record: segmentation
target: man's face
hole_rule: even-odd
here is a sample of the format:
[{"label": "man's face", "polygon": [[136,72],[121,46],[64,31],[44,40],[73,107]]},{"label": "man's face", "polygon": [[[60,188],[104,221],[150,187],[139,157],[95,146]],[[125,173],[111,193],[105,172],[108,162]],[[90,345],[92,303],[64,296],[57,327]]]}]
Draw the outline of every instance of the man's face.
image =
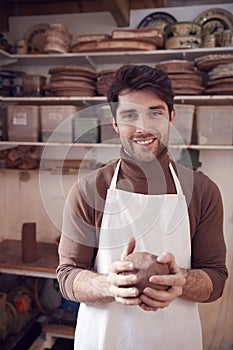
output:
[{"label": "man's face", "polygon": [[159,156],[168,144],[170,122],[174,119],[174,110],[169,122],[169,115],[168,108],[165,102],[160,99],[157,95],[150,91],[134,91],[119,95],[119,104],[116,117],[116,123],[113,123],[114,128],[121,138],[121,142],[126,152],[132,157],[139,161],[150,161]]}]

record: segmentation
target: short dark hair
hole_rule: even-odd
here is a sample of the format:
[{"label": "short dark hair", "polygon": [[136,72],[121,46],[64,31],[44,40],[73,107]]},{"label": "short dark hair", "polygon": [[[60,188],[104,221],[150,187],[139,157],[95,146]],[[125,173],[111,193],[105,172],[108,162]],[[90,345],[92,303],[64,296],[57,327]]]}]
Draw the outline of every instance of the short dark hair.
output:
[{"label": "short dark hair", "polygon": [[116,73],[116,78],[111,85],[108,90],[107,98],[110,105],[112,114],[116,121],[116,113],[118,106],[119,96],[123,90],[130,91],[148,90],[153,92],[158,95],[161,99],[163,101],[167,104],[170,118],[173,108],[174,101],[173,103],[174,96],[170,80],[167,74],[163,71],[161,69],[153,68],[147,65],[125,65],[118,69]]}]

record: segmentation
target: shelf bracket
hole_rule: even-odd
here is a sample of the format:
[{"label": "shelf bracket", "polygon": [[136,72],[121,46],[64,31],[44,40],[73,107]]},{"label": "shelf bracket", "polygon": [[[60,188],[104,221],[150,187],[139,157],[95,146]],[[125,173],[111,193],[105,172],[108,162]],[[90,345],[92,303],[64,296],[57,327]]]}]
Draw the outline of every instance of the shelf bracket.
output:
[{"label": "shelf bracket", "polygon": [[93,60],[88,56],[85,56],[85,58],[90,66],[91,66],[95,71],[97,67]]},{"label": "shelf bracket", "polygon": [[182,52],[183,59],[187,58],[186,57],[186,52]]},{"label": "shelf bracket", "polygon": [[15,64],[19,61],[15,59],[0,59],[0,67],[3,68],[5,66],[7,66]]}]

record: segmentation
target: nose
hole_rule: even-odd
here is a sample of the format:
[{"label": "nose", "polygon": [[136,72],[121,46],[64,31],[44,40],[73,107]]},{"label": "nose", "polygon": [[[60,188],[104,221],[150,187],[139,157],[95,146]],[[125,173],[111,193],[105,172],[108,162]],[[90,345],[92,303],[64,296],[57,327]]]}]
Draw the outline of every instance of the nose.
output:
[{"label": "nose", "polygon": [[141,115],[140,115],[136,122],[135,128],[136,126],[136,132],[139,133],[147,132],[149,131],[149,127],[147,118],[145,116]]}]

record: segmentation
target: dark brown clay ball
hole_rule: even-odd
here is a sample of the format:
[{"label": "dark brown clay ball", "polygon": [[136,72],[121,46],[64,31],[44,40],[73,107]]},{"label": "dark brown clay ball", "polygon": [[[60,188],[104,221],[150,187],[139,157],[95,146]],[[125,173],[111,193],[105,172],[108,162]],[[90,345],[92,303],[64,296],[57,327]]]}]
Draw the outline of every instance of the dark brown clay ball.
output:
[{"label": "dark brown clay ball", "polygon": [[130,261],[134,264],[135,268],[133,271],[124,272],[124,274],[136,274],[139,280],[139,283],[132,285],[139,289],[141,295],[145,287],[150,287],[154,289],[161,290],[166,290],[170,287],[162,285],[156,285],[150,282],[149,283],[149,278],[153,275],[165,275],[169,274],[169,269],[167,264],[162,264],[157,261],[157,256],[146,252],[134,252],[126,257],[125,260]]}]

